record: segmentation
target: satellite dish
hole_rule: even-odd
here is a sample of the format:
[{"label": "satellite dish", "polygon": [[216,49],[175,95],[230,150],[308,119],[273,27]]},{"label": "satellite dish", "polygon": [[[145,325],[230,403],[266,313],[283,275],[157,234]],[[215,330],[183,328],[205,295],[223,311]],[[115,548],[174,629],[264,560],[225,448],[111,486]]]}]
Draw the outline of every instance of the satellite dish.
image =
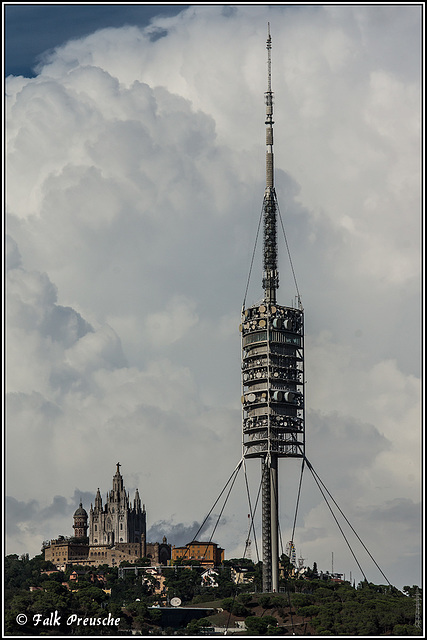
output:
[{"label": "satellite dish", "polygon": [[175,597],[171,599],[170,603],[173,607],[177,607],[181,605],[181,599],[177,597]]}]

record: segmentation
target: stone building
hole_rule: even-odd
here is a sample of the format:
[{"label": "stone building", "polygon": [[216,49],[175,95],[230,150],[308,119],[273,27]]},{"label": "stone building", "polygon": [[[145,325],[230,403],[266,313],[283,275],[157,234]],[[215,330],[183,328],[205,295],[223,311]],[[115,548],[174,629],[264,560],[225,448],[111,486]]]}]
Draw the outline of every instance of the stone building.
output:
[{"label": "stone building", "polygon": [[67,538],[63,536],[57,537],[59,538],[43,542],[43,548],[45,560],[52,562],[58,570],[64,571],[67,566],[74,564],[81,565],[91,564],[88,561],[88,555],[89,547],[87,542],[80,544],[75,542],[73,538]]},{"label": "stone building", "polygon": [[211,542],[205,542],[193,541],[184,547],[172,547],[172,561],[179,561],[194,560],[198,561],[200,565],[208,567],[213,567],[221,565],[224,560],[224,549],[220,547],[215,543]]},{"label": "stone building", "polygon": [[121,463],[117,463],[117,469],[113,479],[113,489],[108,493],[106,502],[103,506],[99,487],[96,494],[94,508],[91,504],[89,519],[89,542],[90,546],[101,545],[113,545],[119,543],[141,543],[145,553],[146,529],[146,517],[145,506],[141,506],[141,502],[138,490],[136,488],[133,506],[130,502],[129,495],[125,489],[122,476],[119,469]]},{"label": "stone building", "polygon": [[87,526],[88,515],[81,502],[73,517],[74,521],[73,527],[75,536],[71,537],[60,536],[56,539],[43,542],[43,548],[45,560],[50,561],[55,564],[57,569],[64,570],[68,566],[73,564],[82,565],[90,564],[88,560],[89,547],[87,533],[88,524]]},{"label": "stone building", "polygon": [[74,514],[74,537],[62,537],[42,543],[45,559],[55,564],[58,569],[62,570],[71,565],[97,566],[101,565],[118,566],[124,561],[134,564],[142,557],[149,557],[152,565],[166,565],[171,557],[171,546],[164,537],[162,543],[146,543],[146,511],[140,500],[138,489],[136,489],[134,501],[132,505],[125,489],[119,462],[113,479],[113,489],[109,492],[104,507],[99,488],[95,498],[95,505],[91,505],[88,524],[88,515],[81,502]]},{"label": "stone building", "polygon": [[146,547],[145,556],[150,559],[152,565],[167,565],[171,557],[171,545],[167,543],[167,538],[163,537],[162,543],[146,543]]}]

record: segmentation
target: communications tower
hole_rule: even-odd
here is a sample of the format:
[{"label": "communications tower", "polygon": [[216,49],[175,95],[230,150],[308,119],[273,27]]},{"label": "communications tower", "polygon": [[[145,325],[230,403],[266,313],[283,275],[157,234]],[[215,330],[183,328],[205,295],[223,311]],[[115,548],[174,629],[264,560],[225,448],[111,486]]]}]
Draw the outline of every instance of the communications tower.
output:
[{"label": "communications tower", "polygon": [[268,84],[265,94],[266,110],[266,185],[263,202],[263,298],[260,303],[242,310],[242,358],[243,454],[246,459],[261,458],[262,511],[263,592],[278,592],[279,566],[279,522],[278,511],[279,489],[279,458],[303,458],[305,454],[304,385],[304,316],[299,296],[296,307],[286,307],[277,303],[277,290],[279,286],[277,230],[278,204],[274,185],[273,136],[273,93],[271,89],[271,44],[270,27],[268,24],[267,54]]}]

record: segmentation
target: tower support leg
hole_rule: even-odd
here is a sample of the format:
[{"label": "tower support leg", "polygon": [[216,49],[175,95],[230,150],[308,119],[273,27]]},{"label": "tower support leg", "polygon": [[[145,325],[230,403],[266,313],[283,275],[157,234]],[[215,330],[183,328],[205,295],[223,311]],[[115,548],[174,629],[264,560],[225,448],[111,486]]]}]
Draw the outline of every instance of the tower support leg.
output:
[{"label": "tower support leg", "polygon": [[271,592],[271,493],[270,470],[268,462],[264,459],[262,459],[262,537],[263,559],[263,592]]},{"label": "tower support leg", "polygon": [[263,592],[278,592],[279,569],[278,568],[278,460],[275,455],[268,460],[262,460],[262,529],[263,551]]},{"label": "tower support leg", "polygon": [[279,555],[278,532],[278,460],[277,456],[273,456],[271,460],[270,473],[270,478],[271,488],[270,492],[271,498],[271,574],[272,578],[271,591],[278,593],[279,589]]}]

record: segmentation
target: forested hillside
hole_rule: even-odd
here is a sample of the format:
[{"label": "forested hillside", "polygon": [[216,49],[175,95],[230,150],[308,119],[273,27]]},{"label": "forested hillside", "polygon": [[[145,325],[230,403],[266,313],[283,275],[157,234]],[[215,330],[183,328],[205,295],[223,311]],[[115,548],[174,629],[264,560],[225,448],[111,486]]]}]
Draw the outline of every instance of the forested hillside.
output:
[{"label": "forested hillside", "polygon": [[[247,560],[230,560],[216,570],[215,582],[202,587],[202,568],[195,566],[162,568],[164,583],[161,589],[157,577],[129,569],[120,579],[118,569],[104,566],[93,569],[74,567],[64,572],[58,571],[40,555],[32,559],[12,555],[5,558],[5,631],[7,635],[130,635],[134,632],[144,635],[212,635],[220,629],[234,629],[233,635],[370,636],[404,636],[421,635],[423,631],[415,625],[415,595],[417,587],[405,587],[403,592],[391,586],[362,582],[357,585],[319,577],[312,570],[309,579],[282,579],[280,594],[261,594],[261,563],[255,564]],[[187,616],[177,623],[164,616],[173,597],[181,599],[181,611]],[[245,584],[234,584],[231,572],[243,566],[246,573]],[[147,559],[141,559],[141,566],[147,563]],[[238,625],[242,631],[235,632]]]}]

